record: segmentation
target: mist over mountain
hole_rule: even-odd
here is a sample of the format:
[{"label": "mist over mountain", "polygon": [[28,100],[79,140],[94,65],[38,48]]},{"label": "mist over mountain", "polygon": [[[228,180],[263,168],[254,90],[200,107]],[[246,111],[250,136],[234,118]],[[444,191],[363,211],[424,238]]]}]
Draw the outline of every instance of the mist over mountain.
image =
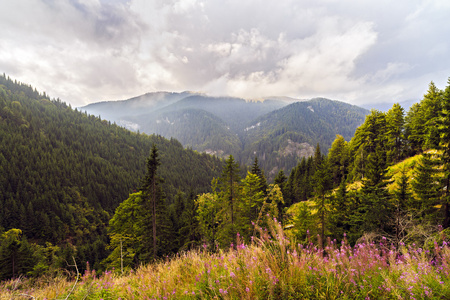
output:
[{"label": "mist over mountain", "polygon": [[226,97],[213,97],[202,94],[189,92],[177,93],[160,92],[147,94],[127,100],[94,103],[81,108],[81,110],[107,119],[131,130],[151,134],[155,133],[168,138],[175,138],[185,146],[198,151],[225,157],[231,154],[244,164],[250,165],[256,156],[271,179],[281,169],[287,172],[303,157],[312,155],[317,143],[326,152],[337,134],[343,135],[345,139],[349,140],[357,128],[364,120],[369,111],[356,106],[323,98],[308,100],[301,100],[283,97],[271,97],[258,101],[248,101],[240,98]]}]

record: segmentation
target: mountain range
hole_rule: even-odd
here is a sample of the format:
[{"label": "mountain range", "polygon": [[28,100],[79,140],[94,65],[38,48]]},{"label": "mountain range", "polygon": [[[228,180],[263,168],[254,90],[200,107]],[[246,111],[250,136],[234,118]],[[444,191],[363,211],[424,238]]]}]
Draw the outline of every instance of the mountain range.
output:
[{"label": "mountain range", "polygon": [[357,127],[362,124],[369,111],[363,108],[338,101],[321,98],[316,98],[309,100],[301,100],[283,97],[273,97],[257,101],[248,101],[240,98],[226,97],[212,97],[204,94],[189,92],[176,93],[164,92],[156,92],[125,100],[92,103],[79,109],[90,114],[96,115],[134,131],[150,134],[154,133],[164,137],[177,139],[187,148],[221,157],[226,157],[231,154],[242,164],[250,165],[256,156],[269,178],[273,178],[280,169],[289,172],[302,158],[312,155],[317,144],[326,152],[338,133],[348,140],[352,137]]}]

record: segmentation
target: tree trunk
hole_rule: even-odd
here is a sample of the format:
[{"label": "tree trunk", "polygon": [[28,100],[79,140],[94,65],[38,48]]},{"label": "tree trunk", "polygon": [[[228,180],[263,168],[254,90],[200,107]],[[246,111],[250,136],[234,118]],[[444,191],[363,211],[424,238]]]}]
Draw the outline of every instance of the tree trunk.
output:
[{"label": "tree trunk", "polygon": [[152,215],[153,243],[153,259],[156,259],[157,249],[157,243],[156,239],[157,235],[156,226],[156,181],[155,183],[156,179],[154,177],[152,189],[153,187],[152,196]]},{"label": "tree trunk", "polygon": [[443,227],[444,229],[449,227],[450,223],[450,209],[448,201],[449,201],[449,191],[450,177],[450,173],[448,176],[447,174],[446,185],[446,190],[444,198],[444,218]]}]

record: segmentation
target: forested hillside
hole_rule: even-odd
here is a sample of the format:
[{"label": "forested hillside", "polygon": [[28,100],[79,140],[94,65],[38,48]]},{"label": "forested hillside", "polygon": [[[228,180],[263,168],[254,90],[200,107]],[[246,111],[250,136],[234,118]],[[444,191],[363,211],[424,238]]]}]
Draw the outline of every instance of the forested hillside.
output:
[{"label": "forested hillside", "polygon": [[256,155],[260,158],[261,166],[265,170],[272,179],[281,168],[288,173],[302,159],[313,155],[314,148],[318,143],[326,153],[337,134],[342,135],[345,140],[350,140],[358,126],[362,124],[368,111],[362,108],[337,101],[332,101],[328,99],[318,98],[307,101],[294,103],[253,120],[252,125],[247,128],[244,138],[244,150],[241,158],[246,158],[245,163],[250,164],[252,155]]},{"label": "forested hillside", "polygon": [[352,243],[368,234],[370,239],[379,239],[383,236],[396,245],[408,243],[429,247],[436,239],[446,237],[442,229],[447,233],[450,222],[449,204],[450,154],[450,84],[442,91],[431,82],[428,91],[420,102],[413,105],[406,113],[400,105],[396,104],[385,113],[373,109],[364,122],[357,130],[349,143],[341,136],[337,136],[325,157],[317,146],[314,156],[303,160],[293,170],[288,178],[282,174],[278,176],[285,202],[292,205],[286,213],[285,225],[289,225],[291,234],[302,240],[319,236],[319,243],[327,237],[340,239],[345,233]]},{"label": "forested hillside", "polygon": [[[59,100],[51,100],[46,94],[41,94],[28,85],[13,81],[3,75],[0,79],[0,232],[7,232],[13,228],[20,229],[23,235],[13,231],[3,237],[12,239],[16,237],[46,248],[49,252],[57,246],[68,255],[75,253],[79,260],[87,259],[97,265],[108,253],[106,246],[107,242],[106,227],[116,208],[131,193],[140,189],[146,169],[145,162],[154,143],[161,153],[162,166],[159,171],[166,198],[165,202],[168,207],[178,199],[187,199],[187,195],[207,191],[212,178],[220,174],[222,162],[217,158],[187,150],[176,140],[168,140],[160,136],[133,133],[109,122],[74,110]],[[0,253],[0,275],[7,276],[2,272],[8,258],[5,253]],[[31,250],[24,246],[23,251]]]}]

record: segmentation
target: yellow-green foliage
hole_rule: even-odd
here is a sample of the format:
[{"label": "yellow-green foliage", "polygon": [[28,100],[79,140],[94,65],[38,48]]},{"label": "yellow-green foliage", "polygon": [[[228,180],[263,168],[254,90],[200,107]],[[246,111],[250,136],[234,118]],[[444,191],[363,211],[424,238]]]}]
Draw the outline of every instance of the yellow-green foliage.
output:
[{"label": "yellow-green foliage", "polygon": [[[398,189],[398,180],[401,175],[402,170],[406,170],[406,174],[409,179],[409,183],[414,177],[415,168],[418,163],[423,155],[421,154],[416,155],[408,158],[394,165],[389,167],[388,170],[387,175],[391,177],[392,182],[387,186],[389,191],[392,192]],[[437,150],[429,150],[425,152],[435,157],[441,154],[441,152]],[[439,177],[443,175],[441,172],[436,173],[436,177]],[[438,169],[442,169],[439,166]]]}]

